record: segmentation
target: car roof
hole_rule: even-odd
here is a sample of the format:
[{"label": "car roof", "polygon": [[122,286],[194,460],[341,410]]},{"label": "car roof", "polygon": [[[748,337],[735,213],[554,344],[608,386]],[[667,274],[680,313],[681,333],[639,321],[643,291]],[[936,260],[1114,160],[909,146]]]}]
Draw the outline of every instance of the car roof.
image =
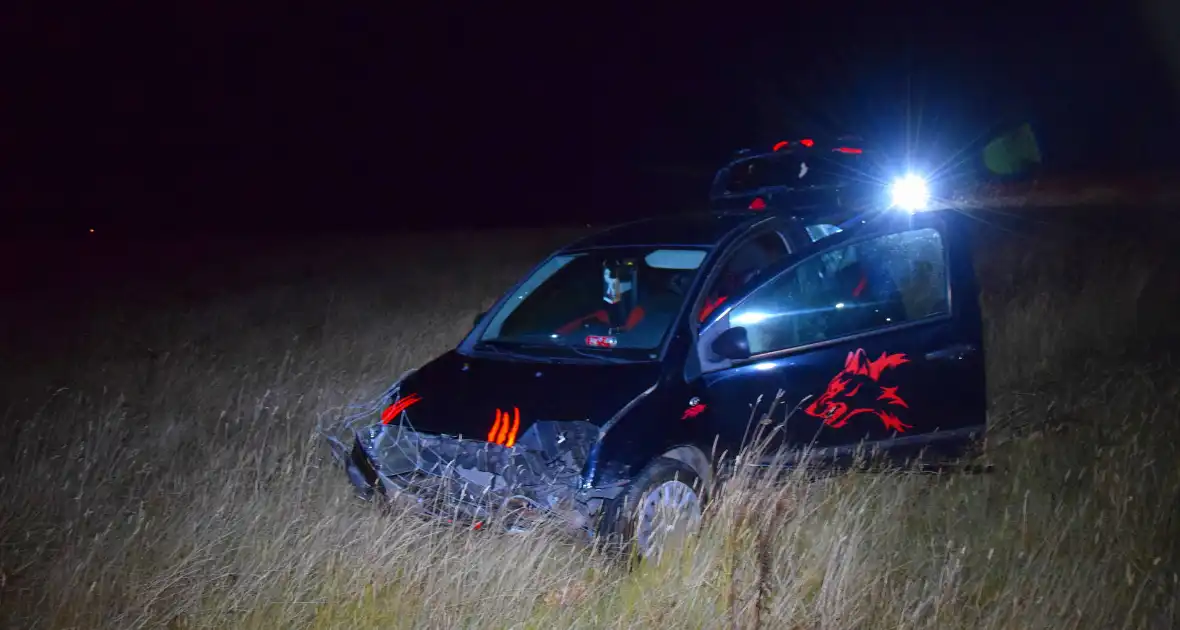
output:
[{"label": "car roof", "polygon": [[[883,212],[873,215],[860,215],[852,211],[831,209],[827,212],[810,213],[802,216],[788,213],[740,211],[717,211],[646,218],[614,226],[576,241],[558,250],[562,252],[601,248],[637,246],[692,247],[711,249],[721,244],[730,236],[758,223],[775,220],[785,223],[800,221],[804,224],[837,222],[843,228],[843,232],[823,238],[821,246],[826,247],[839,241],[856,237],[864,228],[909,220],[904,213]],[[951,209],[932,209],[921,214],[935,216],[947,214]],[[847,222],[861,216],[866,221]],[[804,249],[816,244],[806,243]]]},{"label": "car roof", "polygon": [[664,216],[642,219],[614,226],[568,245],[562,251],[611,247],[652,245],[673,246],[713,247],[734,231],[767,219],[769,215],[749,212],[725,212],[716,211]]}]

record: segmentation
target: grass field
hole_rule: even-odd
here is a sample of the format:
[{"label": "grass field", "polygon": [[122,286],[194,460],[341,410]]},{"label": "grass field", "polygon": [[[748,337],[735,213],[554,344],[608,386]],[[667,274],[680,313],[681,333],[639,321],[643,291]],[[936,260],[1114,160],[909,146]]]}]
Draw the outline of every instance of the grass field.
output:
[{"label": "grass field", "polygon": [[1170,628],[1180,625],[1180,374],[1170,359],[1180,288],[1170,237],[1053,229],[1054,238],[981,227],[977,260],[985,309],[992,428],[985,457],[997,467],[992,475],[857,474],[809,484],[793,479],[777,487],[757,478],[737,478],[711,507],[705,529],[680,559],[632,573],[556,536],[513,537],[443,529],[357,503],[313,430],[318,421],[336,418],[348,404],[370,400],[401,372],[446,349],[515,277],[569,233],[522,233],[344,240],[279,249],[236,273],[224,260],[200,273],[157,273],[140,283],[118,279],[72,303],[61,296],[19,302],[34,329],[10,329],[3,356],[4,433],[0,445],[0,624],[33,628],[467,628],[879,628]]}]

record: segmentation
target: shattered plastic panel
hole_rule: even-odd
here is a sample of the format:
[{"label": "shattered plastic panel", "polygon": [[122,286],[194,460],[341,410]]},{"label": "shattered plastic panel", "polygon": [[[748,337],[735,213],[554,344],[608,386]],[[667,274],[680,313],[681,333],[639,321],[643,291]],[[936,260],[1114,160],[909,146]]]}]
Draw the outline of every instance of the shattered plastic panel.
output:
[{"label": "shattered plastic panel", "polygon": [[501,515],[506,529],[519,531],[529,529],[534,522],[555,517],[571,527],[592,534],[587,525],[594,511],[601,507],[602,496],[583,494],[581,476],[592,448],[600,436],[600,428],[590,422],[542,421],[534,423],[509,447],[482,440],[419,432],[413,429],[412,410],[401,410],[399,422],[387,424],[376,418],[387,402],[399,399],[399,380],[377,400],[351,408],[356,411],[343,419],[335,432],[319,429],[329,443],[335,460],[343,464],[352,483],[364,497],[371,497],[375,490],[392,499],[404,499],[416,504],[424,515],[453,522],[466,519],[478,529],[493,515]]},{"label": "shattered plastic panel", "polygon": [[[588,422],[541,422],[531,426],[511,448],[483,441],[417,432],[405,425],[375,425],[357,432],[354,458],[371,466],[383,493],[409,498],[431,515],[478,520],[513,511],[516,519],[539,519],[555,513],[580,528],[585,524],[587,507],[579,505],[577,495],[582,471],[593,443],[598,437],[598,427]],[[523,523],[509,527],[528,527]]]}]

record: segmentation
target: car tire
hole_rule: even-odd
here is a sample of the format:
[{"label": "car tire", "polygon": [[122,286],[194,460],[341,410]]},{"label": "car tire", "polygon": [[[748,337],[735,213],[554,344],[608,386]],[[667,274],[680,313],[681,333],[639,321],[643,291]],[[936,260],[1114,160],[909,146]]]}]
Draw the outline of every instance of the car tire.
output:
[{"label": "car tire", "polygon": [[701,478],[690,466],[678,460],[660,457],[650,462],[627,486],[622,494],[607,504],[600,534],[615,549],[638,560],[658,559],[667,539],[661,537],[671,533],[682,533],[685,526],[690,531],[699,525],[702,510],[707,500],[707,491]]}]

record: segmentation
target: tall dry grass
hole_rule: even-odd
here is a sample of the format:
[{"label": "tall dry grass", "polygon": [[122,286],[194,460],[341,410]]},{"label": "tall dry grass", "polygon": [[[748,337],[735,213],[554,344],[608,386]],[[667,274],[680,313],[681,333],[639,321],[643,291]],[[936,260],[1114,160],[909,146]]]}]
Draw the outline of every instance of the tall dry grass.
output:
[{"label": "tall dry grass", "polygon": [[1168,628],[1180,622],[1178,594],[1180,481],[1177,453],[1180,379],[1160,345],[1177,291],[1156,289],[1171,274],[1158,262],[1161,249],[1087,236],[1037,241],[991,235],[980,249],[993,427],[986,455],[997,471],[989,475],[856,474],[809,483],[801,476],[775,485],[751,472],[734,478],[710,507],[704,529],[680,555],[634,572],[556,535],[509,536],[444,528],[356,503],[312,428],[377,393],[397,374],[454,344],[477,313],[553,243],[542,237],[500,238],[489,248],[459,236],[437,244],[337,246],[296,254],[298,273],[286,273],[282,257],[231,296],[186,289],[173,303],[117,300],[73,327],[63,356],[9,355],[4,391],[6,432],[0,454],[0,620],[10,627],[53,628],[681,627],[718,628]]}]

